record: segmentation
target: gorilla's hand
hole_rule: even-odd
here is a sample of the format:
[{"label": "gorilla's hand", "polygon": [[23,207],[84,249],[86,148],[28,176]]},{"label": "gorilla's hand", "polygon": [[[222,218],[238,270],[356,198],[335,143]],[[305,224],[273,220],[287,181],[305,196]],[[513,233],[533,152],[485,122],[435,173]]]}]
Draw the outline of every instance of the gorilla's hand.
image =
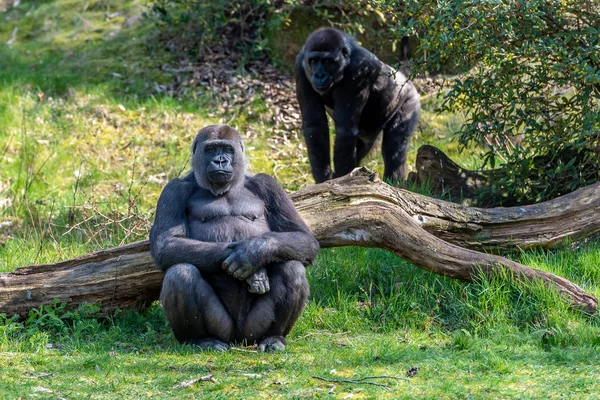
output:
[{"label": "gorilla's hand", "polygon": [[244,280],[253,274],[264,265],[265,256],[269,246],[269,239],[261,237],[253,238],[232,243],[228,247],[232,249],[232,253],[228,256],[222,264],[222,267],[227,273],[240,280]]},{"label": "gorilla's hand", "polygon": [[248,291],[252,293],[259,294],[264,294],[270,290],[269,280],[266,269],[260,268],[252,275],[247,278],[246,281],[248,285]]}]

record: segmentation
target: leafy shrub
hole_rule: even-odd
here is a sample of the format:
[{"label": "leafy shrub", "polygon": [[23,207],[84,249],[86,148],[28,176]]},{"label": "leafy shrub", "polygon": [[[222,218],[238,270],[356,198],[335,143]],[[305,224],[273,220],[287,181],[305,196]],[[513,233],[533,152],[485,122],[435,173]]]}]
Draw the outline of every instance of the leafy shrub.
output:
[{"label": "leafy shrub", "polygon": [[450,57],[457,66],[472,66],[468,73],[457,77],[446,94],[442,110],[467,112],[467,120],[462,129],[460,140],[465,144],[472,142],[486,145],[485,162],[493,168],[500,166],[503,172],[491,188],[497,195],[510,196],[515,203],[541,201],[561,195],[599,180],[600,150],[600,6],[598,2],[564,0],[560,1],[535,0],[529,1],[453,1],[439,2],[415,2],[411,4],[414,31],[420,33],[420,49],[428,55],[427,62],[429,68],[445,63]]}]

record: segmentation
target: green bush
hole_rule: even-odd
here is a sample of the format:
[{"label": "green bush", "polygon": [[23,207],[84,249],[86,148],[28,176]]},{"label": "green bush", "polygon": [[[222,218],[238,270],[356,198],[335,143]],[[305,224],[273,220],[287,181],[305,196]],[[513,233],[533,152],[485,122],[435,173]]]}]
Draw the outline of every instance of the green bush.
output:
[{"label": "green bush", "polygon": [[599,180],[600,150],[600,6],[598,2],[565,0],[559,1],[538,0],[522,1],[455,1],[413,2],[410,7],[414,32],[420,35],[421,50],[426,54],[428,69],[443,64],[450,58],[458,66],[472,66],[469,72],[457,77],[446,94],[442,110],[466,112],[467,120],[462,129],[460,140],[465,144],[472,142],[486,145],[484,161],[491,167],[501,167],[502,172],[491,188],[496,195],[506,196],[516,203],[548,200]]}]

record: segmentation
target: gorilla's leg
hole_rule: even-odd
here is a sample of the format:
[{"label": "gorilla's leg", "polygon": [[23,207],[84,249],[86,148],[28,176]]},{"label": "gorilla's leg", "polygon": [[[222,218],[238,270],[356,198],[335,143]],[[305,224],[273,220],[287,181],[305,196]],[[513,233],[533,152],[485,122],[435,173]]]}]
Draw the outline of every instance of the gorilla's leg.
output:
[{"label": "gorilla's leg", "polygon": [[232,337],[234,325],[232,319],[209,283],[204,280],[196,267],[190,264],[177,264],[167,270],[163,283],[160,298],[165,314],[176,337],[180,342],[195,344],[204,349],[218,350],[223,351],[228,349]]},{"label": "gorilla's leg", "polygon": [[259,351],[266,351],[283,350],[285,346],[285,337],[291,329],[305,306],[309,293],[309,287],[305,273],[305,268],[299,261],[288,261],[283,263],[272,264],[267,267],[270,283],[270,291],[265,294],[258,296],[247,317],[242,335],[249,343],[259,341]]},{"label": "gorilla's leg", "polygon": [[399,112],[385,125],[383,131],[382,150],[382,154],[384,161],[384,179],[400,182],[406,180],[406,157],[409,144],[410,138],[416,129],[419,117],[418,110],[410,113],[408,117]]}]

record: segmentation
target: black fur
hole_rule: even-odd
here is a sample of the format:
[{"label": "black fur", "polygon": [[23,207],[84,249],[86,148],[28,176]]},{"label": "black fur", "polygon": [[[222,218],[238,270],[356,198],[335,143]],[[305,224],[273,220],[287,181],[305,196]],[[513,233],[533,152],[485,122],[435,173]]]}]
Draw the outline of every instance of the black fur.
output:
[{"label": "black fur", "polygon": [[313,262],[320,246],[300,217],[285,193],[272,177],[262,174],[251,176],[245,175],[243,148],[239,133],[229,126],[217,125],[205,128],[200,131],[192,147],[192,171],[186,177],[171,181],[164,189],[158,201],[155,221],[150,234],[151,252],[158,267],[166,272],[161,293],[163,308],[177,339],[182,342],[193,343],[204,349],[225,350],[233,343],[258,343],[260,351],[282,350],[287,335],[303,309],[309,293],[304,267]]},{"label": "black fur", "polygon": [[[383,131],[382,153],[384,161],[384,178],[402,182],[406,177],[406,154],[410,139],[416,128],[420,113],[420,103],[419,96],[414,86],[401,72],[393,70],[368,51],[357,44],[351,37],[333,28],[321,28],[311,34],[296,59],[295,74],[298,101],[301,109],[303,122],[302,126],[314,178],[317,183],[351,172],[371,149],[380,131]],[[331,113],[335,126],[334,161],[335,173],[331,169],[329,132],[326,110]]]}]

